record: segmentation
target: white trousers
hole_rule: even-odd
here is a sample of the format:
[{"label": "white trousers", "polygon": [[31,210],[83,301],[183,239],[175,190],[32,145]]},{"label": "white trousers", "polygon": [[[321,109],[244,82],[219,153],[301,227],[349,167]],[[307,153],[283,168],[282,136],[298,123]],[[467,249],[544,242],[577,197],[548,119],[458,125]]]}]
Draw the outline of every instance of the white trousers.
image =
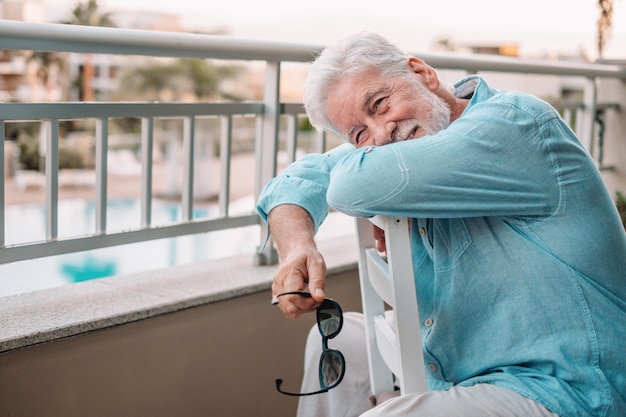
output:
[{"label": "white trousers", "polygon": [[[373,408],[369,399],[370,391],[367,356],[365,345],[365,330],[363,317],[360,313],[348,312],[344,314],[344,325],[339,335],[329,341],[329,347],[341,351],[346,359],[346,373],[340,385],[326,393],[300,398],[298,406],[297,417],[379,417],[407,416],[414,417],[558,417],[536,402],[511,391],[488,384],[480,384],[470,387],[454,387],[447,391],[432,391],[392,398]],[[307,392],[319,390],[318,366],[321,353],[321,338],[317,326],[313,326],[308,336],[305,350],[304,373],[301,390]]]},{"label": "white trousers", "polygon": [[[329,340],[329,348],[340,350],[346,359],[346,371],[343,379],[338,386],[323,394],[301,397],[298,406],[297,417],[355,417],[372,408],[369,398],[370,390],[367,356],[365,349],[365,330],[363,317],[360,313],[344,312],[344,322],[340,333],[334,338]],[[305,349],[304,371],[301,392],[313,392],[320,389],[319,376],[319,362],[322,349],[321,336],[316,324],[309,331]]]}]

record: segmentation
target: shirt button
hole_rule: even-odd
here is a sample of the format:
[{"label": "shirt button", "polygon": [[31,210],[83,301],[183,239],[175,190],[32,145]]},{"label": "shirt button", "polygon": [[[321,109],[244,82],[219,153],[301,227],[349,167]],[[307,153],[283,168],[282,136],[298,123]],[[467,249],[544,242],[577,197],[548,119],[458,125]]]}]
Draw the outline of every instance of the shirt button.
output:
[{"label": "shirt button", "polygon": [[434,364],[432,363],[428,365],[429,370],[432,372],[436,372],[437,370],[437,366]]},{"label": "shirt button", "polygon": [[423,236],[426,234],[426,229],[424,227],[420,227],[419,230],[420,235]]},{"label": "shirt button", "polygon": [[371,147],[366,148],[364,152],[365,153],[370,153],[373,149],[373,147],[369,146]]},{"label": "shirt button", "polygon": [[424,322],[425,326],[430,327],[433,325],[433,320],[431,318],[427,318]]}]

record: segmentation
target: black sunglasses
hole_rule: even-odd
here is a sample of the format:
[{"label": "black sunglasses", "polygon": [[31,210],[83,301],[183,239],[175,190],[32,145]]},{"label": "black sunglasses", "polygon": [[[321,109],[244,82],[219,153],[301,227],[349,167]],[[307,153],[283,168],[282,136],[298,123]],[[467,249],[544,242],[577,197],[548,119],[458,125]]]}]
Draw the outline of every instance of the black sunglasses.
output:
[{"label": "black sunglasses", "polygon": [[[323,393],[339,385],[345,373],[345,359],[343,355],[340,351],[328,348],[328,340],[333,338],[338,335],[341,330],[343,323],[343,316],[341,308],[337,302],[331,299],[325,299],[322,303],[316,310],[316,315],[318,328],[322,337],[322,352],[319,363],[319,374],[320,390],[315,392],[305,393],[294,393],[285,391],[281,389],[283,379],[278,377],[275,381],[277,390],[283,394],[293,396],[305,396]],[[297,291],[283,293],[274,297],[272,304],[278,304],[277,298],[284,295],[298,295],[309,298],[311,297],[310,293]]]}]

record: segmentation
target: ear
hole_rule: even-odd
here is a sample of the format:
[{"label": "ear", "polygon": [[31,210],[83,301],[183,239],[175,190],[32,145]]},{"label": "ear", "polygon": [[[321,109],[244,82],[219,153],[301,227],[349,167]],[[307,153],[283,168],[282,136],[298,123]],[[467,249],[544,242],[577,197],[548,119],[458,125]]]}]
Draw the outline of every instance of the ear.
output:
[{"label": "ear", "polygon": [[420,59],[415,57],[410,57],[408,60],[408,66],[410,71],[416,74],[421,77],[424,83],[431,91],[436,92],[440,85],[439,79],[435,70]]}]

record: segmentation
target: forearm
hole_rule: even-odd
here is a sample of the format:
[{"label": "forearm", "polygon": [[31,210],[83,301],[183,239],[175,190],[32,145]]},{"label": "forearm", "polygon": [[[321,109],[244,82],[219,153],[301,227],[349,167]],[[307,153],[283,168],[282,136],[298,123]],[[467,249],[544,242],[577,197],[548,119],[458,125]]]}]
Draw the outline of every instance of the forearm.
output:
[{"label": "forearm", "polygon": [[[257,211],[264,220],[269,222],[269,213],[281,205],[294,205],[306,208],[306,212],[313,221],[314,227],[319,227],[328,214],[328,205],[326,201],[326,194],[329,178],[329,174],[336,162],[353,150],[352,145],[346,144],[334,149],[325,154],[308,154],[295,162],[279,175],[270,181],[262,191],[257,202]],[[279,224],[274,230],[278,231]]]},{"label": "forearm", "polygon": [[302,314],[313,310],[325,297],[324,289],[325,285],[326,267],[323,256],[318,250],[314,239],[315,233],[314,223],[306,210],[297,205],[284,204],[275,207],[269,214],[269,226],[280,256],[281,264],[274,278],[272,289],[274,295],[295,291],[309,291],[312,295],[312,299],[304,299],[300,297],[281,297],[279,304],[282,310],[291,317],[297,317]]},{"label": "forearm", "polygon": [[284,204],[273,208],[268,217],[269,228],[282,261],[295,251],[307,247],[311,247],[316,248],[314,237],[315,233],[315,226],[310,216],[306,210],[300,206],[289,204]]}]

